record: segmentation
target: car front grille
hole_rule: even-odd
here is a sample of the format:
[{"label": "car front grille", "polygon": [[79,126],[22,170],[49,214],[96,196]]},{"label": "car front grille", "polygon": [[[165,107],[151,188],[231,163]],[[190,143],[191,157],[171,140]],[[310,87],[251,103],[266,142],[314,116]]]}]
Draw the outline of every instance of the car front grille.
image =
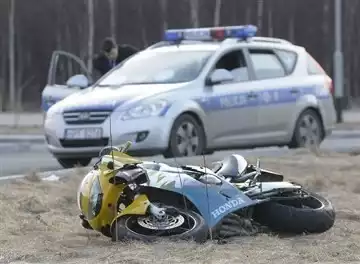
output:
[{"label": "car front grille", "polygon": [[102,124],[111,113],[111,111],[74,111],[72,112],[64,112],[63,115],[64,121],[68,124]]},{"label": "car front grille", "polygon": [[109,139],[110,138],[100,138],[102,139],[97,139],[81,140],[77,140],[61,139],[60,142],[63,148],[70,148],[75,147],[73,148],[80,147],[104,147],[108,145]]}]

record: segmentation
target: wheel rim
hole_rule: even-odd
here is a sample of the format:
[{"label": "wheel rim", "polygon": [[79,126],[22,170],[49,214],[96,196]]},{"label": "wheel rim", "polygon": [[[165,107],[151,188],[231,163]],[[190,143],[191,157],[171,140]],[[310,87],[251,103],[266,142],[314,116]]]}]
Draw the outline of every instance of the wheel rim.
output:
[{"label": "wheel rim", "polygon": [[190,215],[180,213],[179,215],[175,216],[168,215],[161,221],[158,220],[153,216],[142,217],[138,216],[132,216],[127,219],[125,223],[126,228],[132,232],[144,236],[150,236],[167,237],[176,235],[185,234],[189,232],[195,228],[198,224],[196,219]]},{"label": "wheel rim", "polygon": [[302,202],[302,206],[303,208],[307,208],[316,210],[320,210],[321,209],[325,206],[323,202],[317,198],[313,196],[310,196],[310,197],[306,199]]},{"label": "wheel rim", "polygon": [[181,156],[195,156],[199,147],[199,139],[198,132],[195,127],[191,122],[183,122],[178,128],[176,132],[176,147],[178,151]]},{"label": "wheel rim", "polygon": [[140,218],[137,219],[137,223],[144,228],[155,230],[168,230],[176,228],[181,226],[185,221],[184,217],[181,215],[176,216],[166,215],[164,220],[159,221],[153,216],[144,217]]},{"label": "wheel rim", "polygon": [[320,135],[321,131],[320,126],[317,120],[314,116],[310,115],[304,115],[300,122],[299,130],[299,134],[301,146],[305,146],[305,147],[309,146],[318,145],[318,144],[320,140]]}]

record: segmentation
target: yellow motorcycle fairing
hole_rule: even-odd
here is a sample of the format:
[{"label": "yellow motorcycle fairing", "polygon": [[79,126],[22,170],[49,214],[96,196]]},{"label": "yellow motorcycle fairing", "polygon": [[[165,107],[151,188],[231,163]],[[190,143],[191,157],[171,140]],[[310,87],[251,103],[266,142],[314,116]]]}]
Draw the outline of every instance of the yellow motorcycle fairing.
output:
[{"label": "yellow motorcycle fairing", "polygon": [[[108,176],[105,176],[106,172],[100,170],[90,179],[85,191],[80,193],[80,197],[81,210],[89,224],[94,230],[98,231],[102,231],[102,228],[105,227],[111,223],[113,219],[117,214],[117,201],[125,186],[123,185],[114,185],[110,184],[107,180]],[[92,207],[95,203],[94,199],[100,199],[96,196],[102,193],[102,198],[101,203],[99,206],[99,212],[94,212]],[[99,188],[94,188],[95,185],[99,186]]]},{"label": "yellow motorcycle fairing", "polygon": [[[120,195],[123,191],[125,184],[120,184],[116,185],[109,183],[109,179],[114,176],[115,176],[117,168],[121,168],[125,164],[138,163],[142,163],[142,161],[133,158],[125,153],[116,151],[112,151],[109,155],[104,155],[98,169],[90,172],[84,179],[79,189],[79,205],[82,212],[91,227],[95,230],[101,232],[103,228],[107,226],[110,227],[114,220],[114,219],[127,214],[145,214],[150,203],[146,195],[141,195],[137,197],[131,205],[126,208],[120,213],[118,213],[117,203]],[[114,170],[108,168],[108,162],[114,162]],[[101,201],[96,212],[93,209],[97,201]]]},{"label": "yellow motorcycle fairing", "polygon": [[116,220],[125,215],[145,215],[150,204],[150,202],[148,198],[145,194],[140,194],[142,195],[137,196],[133,202],[130,205],[120,212],[118,212],[117,216],[114,218],[110,226],[112,227],[116,222]]},{"label": "yellow motorcycle fairing", "polygon": [[132,157],[122,152],[121,152],[114,150],[107,155],[105,155],[102,157],[101,164],[107,165],[110,161],[113,161],[114,163],[114,167],[121,167],[125,164],[143,163],[142,162],[142,161]]}]

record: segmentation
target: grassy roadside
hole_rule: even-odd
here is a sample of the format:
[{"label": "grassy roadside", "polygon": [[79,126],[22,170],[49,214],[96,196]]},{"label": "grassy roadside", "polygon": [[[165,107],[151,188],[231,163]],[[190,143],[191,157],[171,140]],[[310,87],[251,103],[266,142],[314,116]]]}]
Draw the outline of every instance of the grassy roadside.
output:
[{"label": "grassy roadside", "polygon": [[[282,238],[271,235],[260,235],[253,237],[241,237],[221,246],[212,241],[200,246],[192,243],[170,243],[164,242],[148,245],[142,243],[122,244],[113,243],[96,233],[82,229],[79,222],[76,204],[76,189],[83,175],[75,173],[59,182],[42,182],[36,177],[30,177],[0,186],[0,209],[2,213],[0,220],[0,263],[16,263],[16,261],[27,261],[21,263],[87,263],[127,263],[131,264],[150,263],[175,263],[203,264],[207,263],[220,264],[247,263],[251,264],[284,263],[360,263],[360,206],[358,202],[360,197],[359,156],[352,156],[327,152],[321,152],[316,155],[303,150],[299,150],[284,158],[262,158],[262,167],[268,169],[284,173],[287,179],[295,180],[330,199],[334,204],[337,214],[335,226],[327,232],[321,234]],[[255,162],[255,158],[249,158],[250,162]]]}]

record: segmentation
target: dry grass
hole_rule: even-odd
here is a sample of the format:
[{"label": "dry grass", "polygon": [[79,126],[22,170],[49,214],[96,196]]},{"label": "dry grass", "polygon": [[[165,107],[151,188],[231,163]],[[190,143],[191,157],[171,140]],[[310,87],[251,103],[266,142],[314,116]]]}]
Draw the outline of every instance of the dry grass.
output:
[{"label": "dry grass", "polygon": [[337,211],[337,219],[334,227],[326,233],[288,238],[281,238],[265,235],[239,238],[224,245],[219,245],[214,242],[210,242],[204,245],[198,245],[186,243],[171,244],[166,242],[147,245],[139,243],[133,244],[115,244],[93,232],[82,229],[79,222],[76,204],[76,193],[77,185],[81,179],[81,175],[73,175],[59,182],[39,182],[35,176],[0,186],[0,263],[30,263],[126,263],[130,264],[147,263],[230,263],[355,263],[360,262],[360,196],[359,162],[360,157],[342,154],[320,153],[316,155],[303,151],[299,151],[295,154],[284,158],[262,158],[262,167],[282,172],[290,178],[302,183],[331,199]]}]

